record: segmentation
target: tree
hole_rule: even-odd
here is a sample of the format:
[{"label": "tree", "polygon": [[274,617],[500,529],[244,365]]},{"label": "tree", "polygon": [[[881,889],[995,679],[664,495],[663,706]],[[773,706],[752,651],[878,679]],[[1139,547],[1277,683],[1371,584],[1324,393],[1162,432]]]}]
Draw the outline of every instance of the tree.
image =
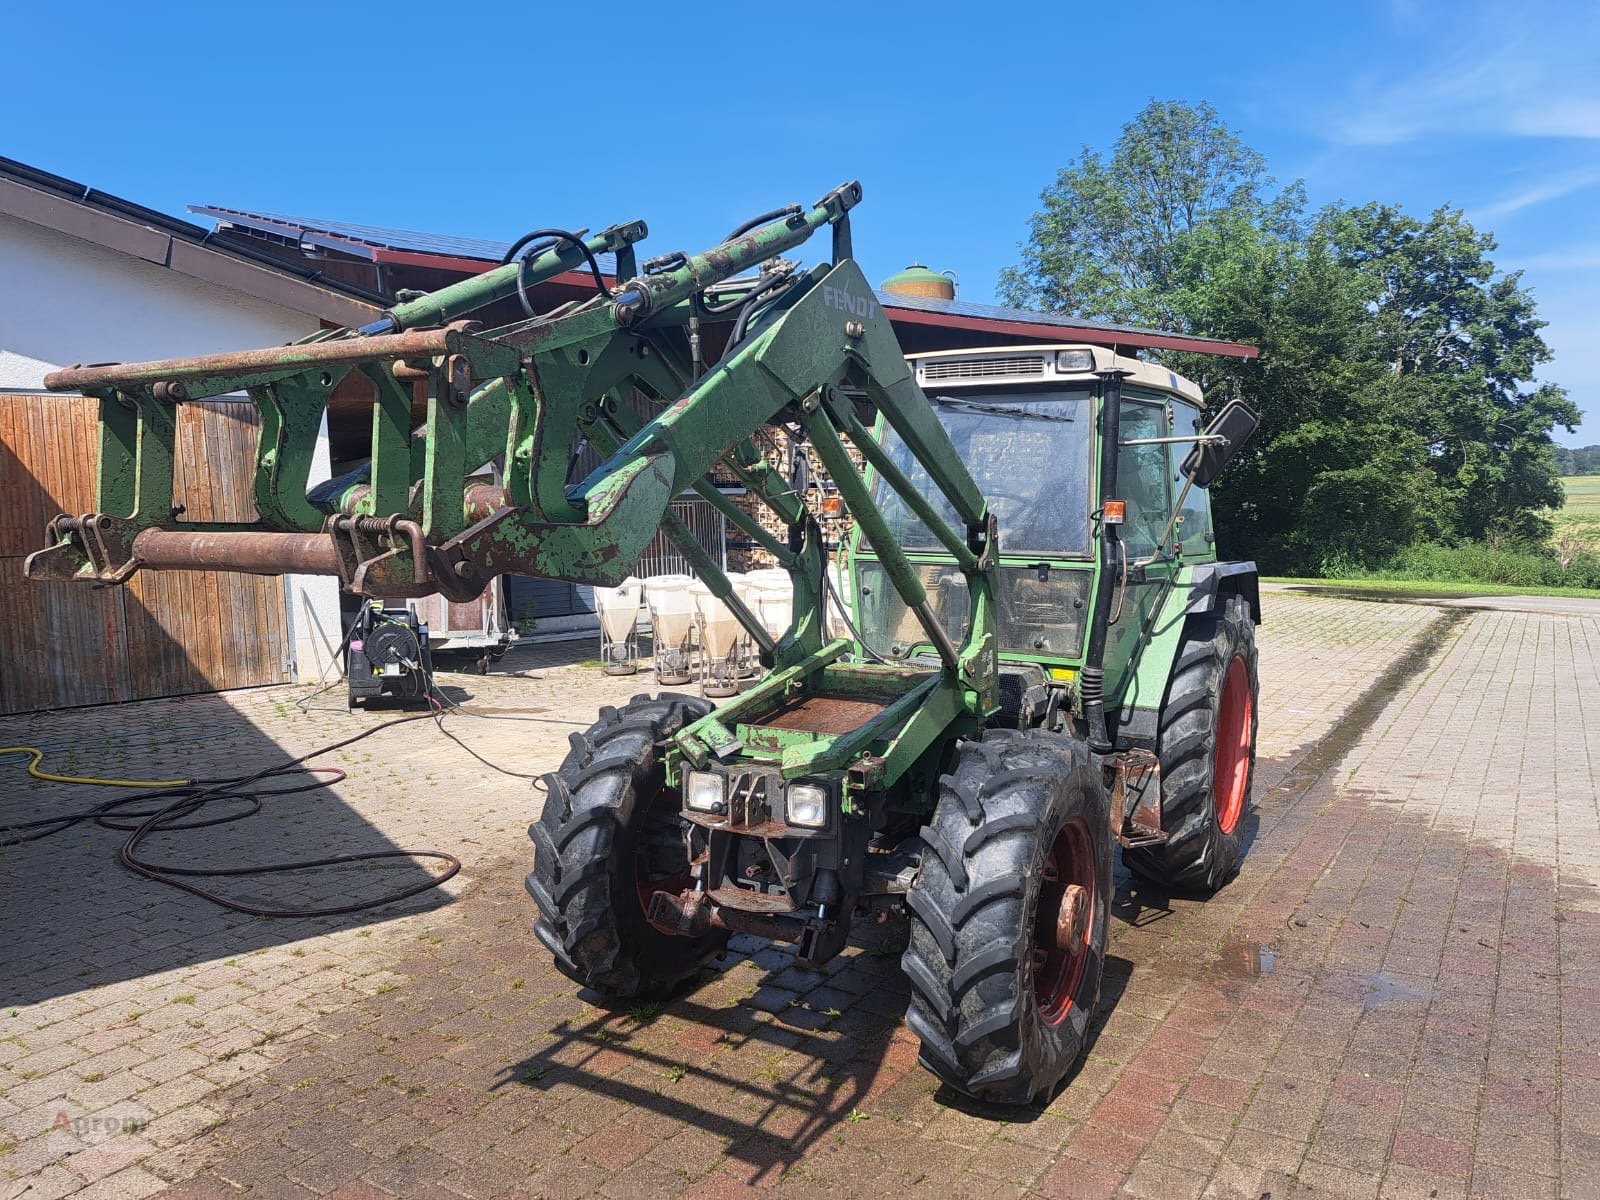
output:
[{"label": "tree", "polygon": [[1385,204],[1325,212],[1321,221],[1342,262],[1366,281],[1377,347],[1389,375],[1393,408],[1428,443],[1430,468],[1452,504],[1450,535],[1474,541],[1498,534],[1543,543],[1551,531],[1539,511],[1560,506],[1563,500],[1549,431],[1558,423],[1571,429],[1581,417],[1560,386],[1535,382],[1537,369],[1552,358],[1532,296],[1522,287],[1520,273],[1499,273],[1490,257],[1497,247],[1492,235],[1475,230],[1458,209],[1440,208],[1425,223]]},{"label": "tree", "polygon": [[1172,356],[1171,366],[1203,384],[1211,395],[1236,393],[1263,417],[1261,430],[1211,492],[1222,542],[1279,570],[1316,571],[1329,561],[1378,563],[1437,527],[1440,506],[1422,439],[1392,412],[1362,280],[1342,264],[1325,234],[1315,229],[1306,239],[1288,242],[1263,237],[1255,253],[1235,259],[1232,271],[1215,276],[1198,314],[1217,335],[1257,345],[1261,353],[1254,363],[1196,355]]},{"label": "tree", "polygon": [[1217,525],[1227,544],[1277,570],[1317,570],[1330,560],[1377,565],[1414,540],[1450,541],[1505,536],[1542,542],[1550,530],[1540,510],[1561,504],[1550,429],[1579,417],[1560,387],[1535,382],[1536,369],[1550,359],[1532,299],[1516,274],[1500,273],[1491,262],[1496,243],[1448,207],[1422,222],[1391,206],[1333,207],[1307,220],[1299,184],[1277,191],[1262,158],[1233,135],[1210,106],[1153,101],[1124,127],[1108,158],[1087,146],[1044,193],[1019,265],[1003,273],[1000,292],[1011,303],[1246,342],[1260,347],[1260,360],[1243,364],[1206,356],[1162,354],[1162,361],[1199,381],[1209,394],[1238,393],[1263,415],[1261,432],[1212,493]]},{"label": "tree", "polygon": [[1003,272],[999,291],[1010,304],[1072,313],[1092,319],[1150,324],[1175,329],[1189,328],[1181,297],[1203,279],[1208,266],[1228,258],[1233,242],[1259,228],[1292,235],[1304,201],[1298,184],[1273,197],[1264,159],[1223,124],[1211,104],[1152,101],[1123,130],[1108,160],[1088,145],[1042,195],[1043,208],[1033,218],[1021,265]]},{"label": "tree", "polygon": [[1554,451],[1557,468],[1563,476],[1575,476],[1600,474],[1600,444],[1578,448],[1557,446]]}]

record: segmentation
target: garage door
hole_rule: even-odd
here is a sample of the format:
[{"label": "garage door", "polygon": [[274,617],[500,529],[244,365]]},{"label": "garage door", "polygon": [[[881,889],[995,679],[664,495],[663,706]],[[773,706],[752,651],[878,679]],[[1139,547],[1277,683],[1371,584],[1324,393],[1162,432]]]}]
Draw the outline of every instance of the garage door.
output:
[{"label": "garage door", "polygon": [[[23,557],[42,546],[46,521],[61,512],[82,513],[94,509],[99,402],[74,396],[0,395],[0,700],[0,713],[166,696],[288,681],[288,637],[283,579],[214,572],[140,573],[123,587],[36,583],[23,579]],[[251,493],[257,415],[247,402],[209,402],[179,406],[174,499],[192,520],[250,520],[254,515]]]}]

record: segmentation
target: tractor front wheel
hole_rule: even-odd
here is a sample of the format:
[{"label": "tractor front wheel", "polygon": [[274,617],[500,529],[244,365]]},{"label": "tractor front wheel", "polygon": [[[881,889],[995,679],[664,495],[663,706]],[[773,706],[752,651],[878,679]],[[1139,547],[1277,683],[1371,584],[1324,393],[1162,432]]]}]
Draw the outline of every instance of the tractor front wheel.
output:
[{"label": "tractor front wheel", "polygon": [[541,817],[528,828],[536,859],[525,884],[540,911],[534,930],[563,974],[614,999],[668,991],[723,949],[728,935],[718,930],[693,939],[666,934],[645,919],[652,895],[659,890],[678,892],[690,885],[688,852],[683,838],[679,793],[666,787],[658,744],[712,708],[699,698],[667,694],[658,697],[638,696],[620,710],[608,706],[585,735],[572,734],[572,748],[558,772],[545,777],[548,792]]},{"label": "tractor front wheel", "polygon": [[1085,1049],[1089,1023],[1099,997],[1112,889],[1108,804],[1100,765],[1081,742],[1041,731],[990,730],[958,745],[952,772],[941,778],[938,804],[922,835],[925,847],[919,876],[907,895],[912,935],[902,963],[912,987],[907,1023],[922,1041],[922,1063],[954,1089],[987,1102],[1022,1105],[1051,1094]]},{"label": "tractor front wheel", "polygon": [[1254,768],[1259,695],[1254,624],[1244,600],[1230,596],[1222,613],[1190,616],[1172,671],[1159,719],[1157,753],[1161,766],[1162,818],[1168,840],[1161,846],[1124,849],[1123,860],[1133,872],[1175,890],[1209,894],[1219,890],[1236,871],[1244,853],[1244,834]]}]

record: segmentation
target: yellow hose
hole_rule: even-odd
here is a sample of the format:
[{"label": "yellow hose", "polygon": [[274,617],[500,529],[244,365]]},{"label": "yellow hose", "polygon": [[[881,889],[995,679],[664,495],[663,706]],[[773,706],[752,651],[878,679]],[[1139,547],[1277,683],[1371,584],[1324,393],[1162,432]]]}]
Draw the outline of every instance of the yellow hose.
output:
[{"label": "yellow hose", "polygon": [[156,781],[67,776],[48,773],[37,769],[43,758],[43,753],[39,748],[24,746],[0,747],[0,755],[15,754],[28,754],[32,758],[26,769],[30,776],[41,781],[102,786],[161,789],[188,785],[192,781],[185,779]]}]

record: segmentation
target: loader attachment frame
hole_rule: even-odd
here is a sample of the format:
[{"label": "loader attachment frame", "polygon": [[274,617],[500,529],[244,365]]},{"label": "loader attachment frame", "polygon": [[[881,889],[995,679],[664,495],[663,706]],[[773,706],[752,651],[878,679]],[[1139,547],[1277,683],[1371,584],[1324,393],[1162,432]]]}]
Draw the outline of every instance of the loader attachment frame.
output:
[{"label": "loader attachment frame", "polygon": [[[25,569],[31,578],[121,583],[139,569],[205,569],[338,575],[347,590],[369,597],[476,596],[496,574],[516,573],[596,585],[619,584],[662,528],[755,640],[774,675],[731,707],[683,732],[679,749],[689,763],[739,751],[780,759],[783,773],[858,768],[856,787],[885,785],[955,725],[972,728],[996,708],[997,668],[989,578],[995,528],[985,503],[915,381],[889,323],[849,250],[848,214],[862,194],[853,182],[695,255],[673,255],[609,290],[598,277],[594,298],[486,332],[469,315],[603,251],[631,268],[642,221],[614,227],[577,244],[576,235],[448,288],[397,306],[363,330],[329,330],[288,347],[156,362],[69,368],[46,378],[51,390],[85,392],[101,401],[98,512],[57,517]],[[844,686],[849,642],[825,643],[825,554],[817,521],[756,443],[761,429],[779,421],[814,446],[894,587],[938,651],[937,666],[866,671],[883,702],[853,729],[825,736],[803,729],[757,733],[763,713],[819,685]],[[881,460],[849,397],[865,395],[918,460],[960,521],[952,528],[904,475],[888,482],[919,511],[968,575],[973,617],[958,646],[935,617],[916,571],[879,513],[846,444],[867,462]],[[256,521],[187,523],[173,504],[175,405],[245,391],[261,413],[253,487]],[[795,585],[792,627],[774,638],[739,600],[726,576],[669,513],[672,499],[694,489],[786,566]],[[307,491],[310,463],[333,391],[355,372],[373,389],[370,465]],[[724,356],[701,374],[681,335],[709,301],[747,297]],[[712,472],[736,475],[789,533],[776,538],[715,489]],[[833,262],[803,270],[779,259],[826,225],[833,230]],[[584,480],[569,482],[574,446],[585,438],[607,456]],[[633,388],[666,406],[643,421],[623,401]],[[488,460],[503,461],[503,485],[466,478]],[[413,431],[409,415],[420,400],[427,416]]]}]

